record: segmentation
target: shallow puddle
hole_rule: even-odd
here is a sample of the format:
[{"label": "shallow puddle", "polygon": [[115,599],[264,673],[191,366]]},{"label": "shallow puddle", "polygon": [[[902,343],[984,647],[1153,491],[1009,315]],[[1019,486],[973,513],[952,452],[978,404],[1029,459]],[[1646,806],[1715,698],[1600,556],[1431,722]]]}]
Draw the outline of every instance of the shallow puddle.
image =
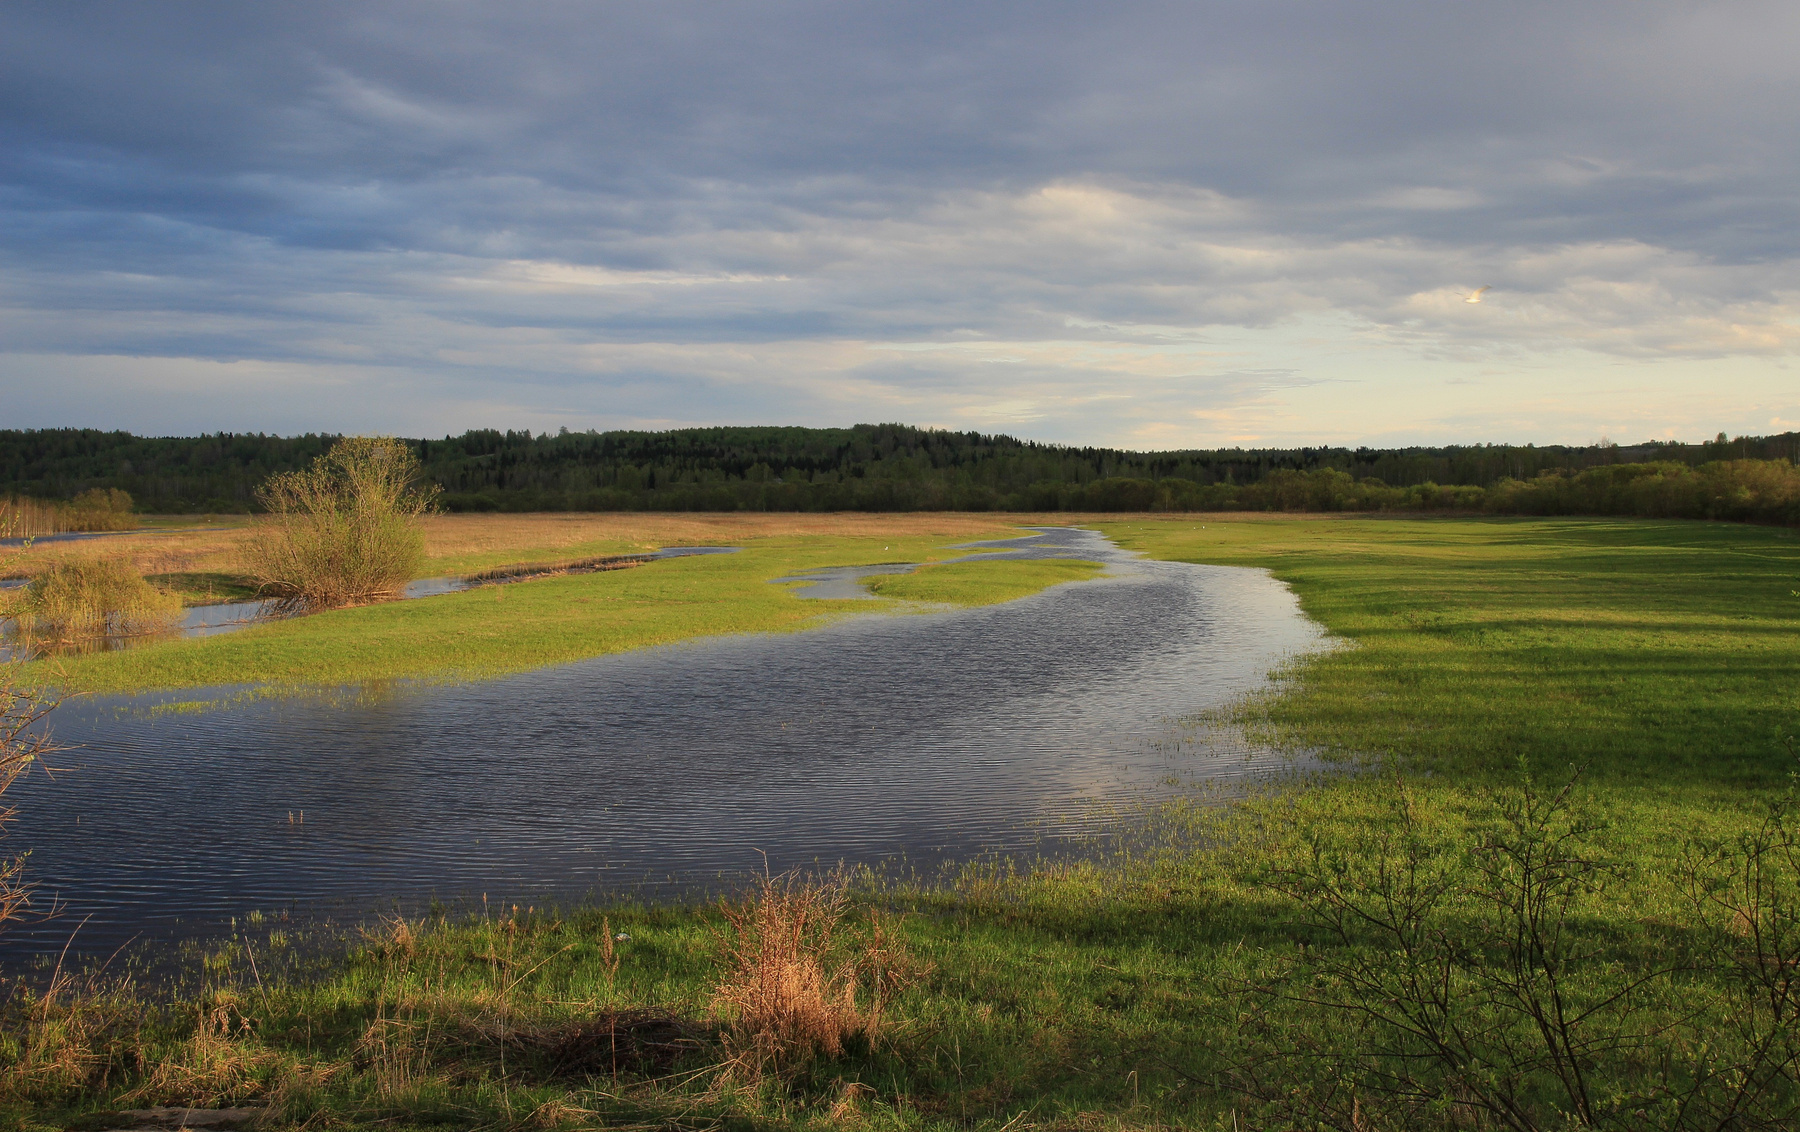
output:
[{"label": "shallow puddle", "polygon": [[1193,782],[1248,783],[1292,765],[1184,721],[1260,686],[1272,666],[1323,641],[1287,589],[1259,571],[1136,560],[1093,533],[1061,531],[1016,540],[1016,552],[1106,561],[1108,574],[1001,605],[919,615],[854,617],[811,632],[721,638],[594,659],[477,685],[398,687],[231,702],[231,689],[75,701],[55,715],[56,737],[80,748],[60,756],[54,780],[35,774],[13,788],[21,814],[7,848],[30,851],[29,877],[65,909],[56,922],[10,931],[0,944],[14,959],[57,951],[84,919],[73,950],[104,954],[123,943],[219,933],[251,911],[348,919],[429,900],[534,904],[621,892],[690,893],[746,872],[856,861],[922,868],[990,853],[1079,850],[1083,838],[1121,830],[1134,804],[1191,788]]}]

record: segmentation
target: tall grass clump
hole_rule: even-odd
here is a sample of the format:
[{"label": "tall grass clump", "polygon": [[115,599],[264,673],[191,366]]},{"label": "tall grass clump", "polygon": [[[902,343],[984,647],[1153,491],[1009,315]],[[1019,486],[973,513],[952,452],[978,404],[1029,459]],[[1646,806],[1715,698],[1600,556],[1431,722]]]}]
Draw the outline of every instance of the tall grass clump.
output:
[{"label": "tall grass clump", "polygon": [[245,570],[263,593],[298,609],[321,609],[395,598],[411,579],[424,559],[424,543],[417,519],[432,508],[439,488],[415,485],[421,469],[416,455],[402,441],[383,437],[350,437],[339,441],[307,469],[273,476],[258,492],[258,500],[270,515],[244,544]]},{"label": "tall grass clump", "polygon": [[721,906],[727,927],[721,941],[725,970],[714,990],[714,1003],[729,1019],[724,1036],[728,1074],[754,1083],[770,1071],[779,1076],[820,1057],[838,1058],[854,1040],[872,1047],[892,1026],[890,1010],[893,999],[922,973],[902,940],[876,916],[863,931],[847,923],[850,906],[841,877],[821,882],[790,875],[764,879],[753,899]]},{"label": "tall grass clump", "polygon": [[56,561],[32,578],[8,613],[15,618],[21,635],[32,638],[75,639],[107,636],[133,636],[167,630],[181,611],[180,598],[151,586],[124,558],[69,558]]}]

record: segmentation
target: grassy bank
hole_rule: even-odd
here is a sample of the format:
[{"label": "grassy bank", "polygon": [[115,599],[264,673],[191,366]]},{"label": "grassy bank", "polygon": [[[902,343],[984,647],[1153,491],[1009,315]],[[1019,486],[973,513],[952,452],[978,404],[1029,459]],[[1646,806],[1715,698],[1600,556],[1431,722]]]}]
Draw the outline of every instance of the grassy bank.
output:
[{"label": "grassy bank", "polygon": [[[1109,534],[1163,558],[1266,567],[1292,584],[1308,611],[1355,646],[1309,660],[1239,718],[1280,741],[1389,760],[1388,768],[1228,810],[1170,807],[1149,846],[1127,857],[1021,873],[973,868],[937,887],[864,887],[843,924],[813,937],[820,970],[857,983],[859,1011],[886,985],[884,1023],[830,1051],[798,1025],[760,1045],[731,988],[733,923],[717,909],[507,910],[489,916],[386,926],[340,968],[290,979],[270,952],[224,951],[209,968],[212,990],[165,1005],[135,995],[12,999],[1,1093],[22,1127],[111,1127],[98,1112],[153,1103],[265,1100],[274,1127],[1341,1128],[1791,1128],[1800,1098],[1800,853],[1785,737],[1800,729],[1800,543],[1789,532],[1683,523],[1182,518],[1110,523]],[[747,1067],[752,1047],[783,1054]]]},{"label": "grassy bank", "polygon": [[[867,602],[801,601],[769,580],[819,567],[899,561],[931,562],[964,554],[946,543],[1016,536],[1017,529],[989,520],[919,517],[881,525],[860,516],[776,524],[760,516],[744,521],[630,517],[613,522],[439,517],[428,528],[435,544],[426,574],[460,574],[521,561],[551,561],[685,544],[738,545],[739,554],[674,558],[624,570],[540,579],[430,598],[334,610],[207,639],[159,642],[123,651],[47,659],[31,667],[32,676],[77,691],[101,693],[245,683],[332,685],[401,678],[464,679],[491,677],[636,648],[728,633],[790,631],[871,607]],[[905,600],[968,605],[1007,600],[1092,574],[1092,567],[1060,562],[998,562],[976,568],[933,567],[919,581],[883,594]],[[185,592],[204,584],[224,590],[230,575],[168,572]]]}]

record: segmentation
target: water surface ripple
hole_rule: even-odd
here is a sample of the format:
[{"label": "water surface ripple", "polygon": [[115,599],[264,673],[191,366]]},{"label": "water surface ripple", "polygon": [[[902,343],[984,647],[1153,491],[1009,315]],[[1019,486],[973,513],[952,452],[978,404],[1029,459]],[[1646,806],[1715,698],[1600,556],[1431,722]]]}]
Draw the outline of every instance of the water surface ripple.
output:
[{"label": "water surface ripple", "polygon": [[[66,908],[57,921],[7,933],[10,956],[58,948],[85,916],[76,950],[104,953],[126,940],[205,935],[251,910],[353,914],[431,899],[543,903],[647,884],[656,892],[764,867],[903,859],[919,867],[1104,831],[1114,819],[1094,804],[1167,793],[1178,779],[1254,777],[1279,760],[1224,743],[1197,752],[1180,720],[1256,688],[1272,665],[1322,640],[1286,588],[1259,571],[1138,560],[1092,532],[1053,530],[1004,544],[1016,554],[1101,559],[1109,574],[997,606],[905,616],[856,616],[810,632],[721,638],[594,659],[474,685],[422,685],[234,702],[221,690],[70,701],[54,717],[57,739],[73,745],[53,780],[34,774],[13,788],[21,812],[6,848],[30,851],[29,875]],[[168,711],[170,703],[223,697],[227,706],[200,712]]]}]

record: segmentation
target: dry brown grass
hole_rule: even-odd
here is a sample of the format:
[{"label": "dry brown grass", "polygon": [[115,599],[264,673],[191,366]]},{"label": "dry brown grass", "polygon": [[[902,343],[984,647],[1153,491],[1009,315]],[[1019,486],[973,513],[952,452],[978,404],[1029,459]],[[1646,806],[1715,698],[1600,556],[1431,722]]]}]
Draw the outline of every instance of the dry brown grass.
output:
[{"label": "dry brown grass", "polygon": [[[1083,517],[1062,515],[981,513],[839,513],[817,514],[761,513],[536,513],[511,515],[438,514],[420,519],[428,556],[427,569],[447,573],[501,564],[508,558],[590,548],[596,553],[631,553],[668,546],[729,544],[758,539],[818,536],[879,538],[917,536],[959,540],[1009,536],[1012,527],[1028,523],[1068,524]],[[232,516],[227,519],[107,537],[103,544],[108,555],[124,558],[144,575],[187,573],[236,573],[243,541],[252,533],[246,516]],[[41,543],[28,551],[0,547],[0,577],[27,577],[60,559],[93,554],[93,543]]]},{"label": "dry brown grass", "polygon": [[39,544],[27,550],[0,547],[0,577],[32,577],[60,562],[93,556],[96,550],[103,548],[108,556],[124,559],[141,575],[179,573],[235,573],[239,542],[247,533],[241,526],[219,531],[190,526],[108,536],[100,540]]},{"label": "dry brown grass", "polygon": [[8,1020],[17,1038],[17,1052],[0,1076],[0,1092],[16,1096],[53,1094],[73,1088],[103,1086],[112,1072],[129,1068],[131,1046],[129,1017],[112,1003],[72,987],[73,981],[59,969],[40,998],[20,1004],[22,1016]]},{"label": "dry brown grass", "polygon": [[751,899],[721,905],[727,926],[720,942],[725,971],[714,990],[714,1006],[729,1018],[724,1037],[727,1079],[752,1082],[771,1072],[777,1075],[821,1057],[837,1057],[854,1038],[874,1046],[893,1027],[889,1011],[895,997],[924,973],[901,940],[874,912],[865,926],[846,923],[849,905],[842,879],[816,880],[790,874],[764,879]]},{"label": "dry brown grass", "polygon": [[[429,558],[441,561],[536,550],[555,551],[579,547],[630,553],[671,546],[733,544],[753,540],[820,536],[854,538],[914,537],[958,541],[1013,537],[1017,527],[1031,525],[1072,526],[1128,520],[1139,516],[1117,513],[915,512],[897,513],[834,512],[830,513],[625,513],[438,514],[421,519]],[[1231,512],[1140,516],[1147,521],[1167,522],[1250,521],[1288,522],[1325,517],[1300,513]],[[1330,519],[1356,518],[1335,513]]]},{"label": "dry brown grass", "polygon": [[[958,541],[1011,536],[1020,525],[1076,525],[1098,521],[1118,521],[1129,516],[1093,514],[920,512],[910,513],[631,513],[438,514],[421,517],[429,568],[449,572],[500,563],[498,556],[549,555],[578,548],[629,554],[667,546],[733,544],[751,540],[818,536],[875,538],[912,536]],[[233,516],[220,520],[108,537],[103,543],[108,554],[125,557],[143,574],[235,572],[241,544],[250,531],[246,516]],[[0,577],[28,576],[45,563],[73,554],[92,553],[93,547],[73,544],[40,544],[30,550],[0,549]],[[1289,520],[1304,519],[1304,515],[1237,513],[1210,518]],[[1181,515],[1182,520],[1206,521],[1209,515]]]},{"label": "dry brown grass", "polygon": [[669,546],[734,544],[752,540],[817,536],[877,538],[886,537],[923,537],[953,540],[1005,537],[1019,523],[1062,522],[1064,517],[989,513],[632,513],[589,514],[435,515],[422,520],[428,555],[437,562],[468,560],[483,566],[494,555],[514,555],[526,550],[551,552],[578,548],[627,554]]},{"label": "dry brown grass", "polygon": [[183,1045],[157,1059],[138,1085],[122,1098],[127,1102],[208,1107],[264,1095],[267,1070],[282,1059],[255,1041],[256,1022],[244,1012],[245,1003],[229,993],[222,993],[197,1007],[194,1033]]}]

